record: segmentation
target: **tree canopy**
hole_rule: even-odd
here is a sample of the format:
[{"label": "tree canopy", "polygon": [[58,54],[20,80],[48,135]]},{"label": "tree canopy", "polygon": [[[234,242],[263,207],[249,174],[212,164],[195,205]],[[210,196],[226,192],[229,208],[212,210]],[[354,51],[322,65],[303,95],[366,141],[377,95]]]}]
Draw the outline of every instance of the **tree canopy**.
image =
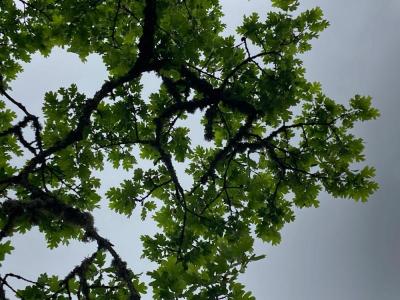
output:
[{"label": "tree canopy", "polygon": [[[323,190],[333,196],[365,201],[377,188],[372,167],[360,167],[363,160],[363,140],[351,134],[355,122],[376,119],[380,113],[371,106],[371,97],[355,95],[345,107],[324,95],[319,83],[307,81],[300,55],[311,49],[311,42],[328,24],[319,8],[298,12],[298,0],[271,0],[275,7],[264,20],[256,13],[245,17],[235,36],[224,35],[221,4],[216,0],[1,0],[0,5],[0,229],[0,261],[12,252],[13,233],[24,233],[36,226],[44,234],[50,249],[73,240],[97,244],[97,249],[63,277],[42,274],[36,280],[23,278],[23,274],[0,274],[0,300],[11,294],[23,299],[139,299],[149,288],[132,266],[126,264],[107,237],[99,235],[92,212],[104,197],[111,209],[128,217],[136,210],[140,210],[143,222],[153,217],[159,229],[157,235],[142,235],[143,256],[158,265],[148,272],[154,299],[254,299],[237,279],[249,263],[264,258],[254,253],[253,245],[255,238],[275,245],[280,242],[280,231],[285,224],[294,220],[294,208],[318,207],[318,194]],[[94,95],[85,95],[74,85],[46,93],[43,100],[43,116],[34,115],[25,108],[23,99],[15,99],[9,85],[22,70],[21,65],[37,52],[47,56],[54,47],[62,47],[78,55],[84,61],[91,54],[101,55],[109,77]],[[102,195],[98,192],[103,180],[95,177],[95,172],[104,168],[105,163],[111,163],[117,173],[120,167],[130,172],[132,176]],[[163,81],[158,90],[145,99],[141,79],[145,73],[153,73]],[[190,133],[194,127],[203,128],[204,143],[191,142]],[[25,288],[16,291],[8,281],[12,277],[28,282]],[[192,123],[194,113],[202,115],[198,124]],[[185,166],[184,175],[177,171],[177,164]],[[192,128],[184,126],[182,120],[191,120]],[[151,161],[151,168],[143,167],[142,161]],[[15,162],[24,159],[22,167]]]}]

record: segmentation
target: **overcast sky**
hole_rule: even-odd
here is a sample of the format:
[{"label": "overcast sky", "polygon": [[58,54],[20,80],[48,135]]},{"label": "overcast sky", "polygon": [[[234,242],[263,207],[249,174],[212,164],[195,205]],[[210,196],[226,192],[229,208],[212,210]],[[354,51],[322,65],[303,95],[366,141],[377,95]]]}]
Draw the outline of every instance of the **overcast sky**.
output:
[{"label": "overcast sky", "polygon": [[[297,211],[295,222],[284,227],[281,245],[273,247],[265,244],[257,243],[257,252],[267,254],[267,259],[251,265],[242,280],[258,299],[287,300],[291,299],[358,300],[396,300],[400,292],[400,203],[397,198],[400,193],[400,125],[398,119],[400,108],[400,59],[400,0],[304,0],[307,7],[320,6],[332,25],[314,43],[314,48],[304,58],[308,79],[321,82],[326,94],[337,101],[344,103],[355,94],[368,94],[374,98],[374,105],[381,110],[381,119],[356,126],[355,133],[365,138],[367,163],[376,167],[380,190],[365,204],[330,197],[322,193],[320,208]],[[39,113],[44,92],[74,83],[89,96],[95,92],[107,76],[100,58],[91,56],[86,64],[82,64],[76,56],[57,50],[47,59],[35,57],[13,85],[13,94],[29,106],[32,112]],[[35,230],[23,236],[13,238],[16,249],[12,255],[7,257],[1,273],[9,271],[34,279],[39,273],[46,272],[63,276],[93,250],[94,246],[77,243],[51,251],[46,250],[43,237]],[[139,262],[141,251],[139,236],[144,226],[133,217],[130,221],[111,212],[97,211],[96,227],[111,240],[136,273],[148,271],[149,265],[146,261]],[[239,23],[243,14],[258,11],[262,16],[269,10],[269,1],[224,0],[223,4],[229,33]],[[103,173],[106,184],[104,188],[117,184],[123,178],[110,173],[110,168]],[[144,83],[151,88],[155,86],[149,76]],[[150,233],[155,229],[149,226],[144,229]]]}]

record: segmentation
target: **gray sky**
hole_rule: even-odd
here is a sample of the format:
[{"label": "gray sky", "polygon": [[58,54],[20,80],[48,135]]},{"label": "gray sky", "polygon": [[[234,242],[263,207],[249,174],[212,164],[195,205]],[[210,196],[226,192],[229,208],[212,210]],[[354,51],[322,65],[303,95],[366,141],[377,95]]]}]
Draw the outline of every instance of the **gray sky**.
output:
[{"label": "gray sky", "polygon": [[[242,280],[258,299],[286,300],[290,299],[359,300],[396,300],[400,291],[400,203],[396,196],[400,194],[400,126],[398,122],[400,85],[399,79],[400,61],[398,57],[400,50],[400,1],[396,0],[306,0],[307,7],[320,6],[332,25],[314,43],[314,48],[304,58],[308,79],[321,82],[327,95],[343,104],[356,93],[371,95],[374,99],[374,105],[381,110],[381,119],[356,126],[355,133],[365,138],[367,163],[376,167],[380,190],[365,204],[330,197],[322,193],[320,208],[299,210],[295,221],[284,228],[280,245],[274,247],[257,242],[257,251],[267,253],[267,259],[251,265]],[[99,58],[92,56],[84,66],[76,56],[57,50],[47,59],[35,57],[13,86],[13,94],[29,106],[33,112],[40,112],[43,93],[76,82],[80,90],[91,96],[107,76]],[[16,249],[12,255],[8,256],[2,268],[2,273],[9,271],[34,279],[41,272],[55,273],[63,276],[84,257],[94,250],[94,246],[77,243],[51,251],[45,249],[44,238],[36,231],[13,238]],[[112,212],[98,211],[96,223],[101,233],[109,237],[136,273],[148,271],[149,265],[145,262],[138,262],[141,252],[139,233],[154,231],[151,225],[145,227],[135,220],[135,215],[130,221]],[[239,23],[243,14],[256,10],[262,15],[268,11],[269,1],[224,0],[227,27],[232,28]],[[111,174],[109,168],[103,175],[107,186],[115,185],[123,179]],[[151,76],[144,81],[147,86],[155,86]]]}]

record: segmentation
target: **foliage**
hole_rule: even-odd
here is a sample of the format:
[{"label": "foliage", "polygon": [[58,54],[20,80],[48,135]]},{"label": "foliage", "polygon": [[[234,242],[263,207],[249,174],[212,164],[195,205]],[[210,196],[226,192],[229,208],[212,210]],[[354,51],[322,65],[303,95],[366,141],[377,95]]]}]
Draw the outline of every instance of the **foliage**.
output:
[{"label": "foliage", "polygon": [[[0,260],[13,250],[10,240],[3,241],[17,232],[23,233],[37,225],[52,248],[73,239],[97,244],[97,250],[81,262],[63,278],[43,274],[34,282],[12,273],[1,276],[0,298],[5,298],[5,288],[12,288],[7,280],[12,277],[29,282],[24,290],[14,291],[20,299],[70,299],[74,295],[88,299],[139,299],[147,288],[121,258],[109,241],[97,233],[91,213],[101,199],[98,190],[102,182],[93,175],[109,160],[116,170],[121,166],[133,175],[119,186],[112,187],[105,195],[111,209],[128,216],[141,207],[143,222],[150,211],[160,230],[153,236],[143,235],[144,256],[159,265],[149,273],[155,299],[254,299],[237,280],[248,264],[263,257],[254,255],[253,244],[255,238],[274,244],[279,243],[281,227],[294,220],[293,208],[318,206],[318,193],[323,190],[334,196],[364,201],[378,188],[373,180],[374,169],[370,167],[354,170],[354,163],[363,162],[363,141],[351,133],[354,122],[378,118],[379,112],[371,106],[370,97],[356,96],[345,107],[324,95],[319,84],[308,82],[299,55],[312,48],[310,43],[328,24],[319,8],[297,13],[298,0],[274,0],[275,9],[263,20],[255,13],[246,17],[236,32],[242,37],[238,43],[233,36],[223,36],[222,11],[218,0],[112,0],[1,0],[0,5],[0,67],[2,100],[0,104],[0,241]],[[46,93],[43,106],[44,124],[11,95],[9,85],[21,70],[21,62],[29,62],[30,56],[37,51],[46,56],[56,46],[65,48],[83,59],[93,53],[101,55],[110,77],[91,98],[79,92],[75,85]],[[196,146],[189,138],[191,129],[178,124],[200,110],[206,143]],[[150,71],[163,80],[160,88],[147,99],[142,98],[140,78]],[[183,188],[181,175],[176,172],[176,163],[184,163],[186,176],[192,180],[192,187]],[[24,154],[26,161],[22,167],[14,166],[15,157]],[[22,119],[18,121],[10,103],[23,113]],[[152,162],[152,167],[147,169],[140,164],[143,159]],[[30,127],[33,134],[28,138],[27,131]]]}]

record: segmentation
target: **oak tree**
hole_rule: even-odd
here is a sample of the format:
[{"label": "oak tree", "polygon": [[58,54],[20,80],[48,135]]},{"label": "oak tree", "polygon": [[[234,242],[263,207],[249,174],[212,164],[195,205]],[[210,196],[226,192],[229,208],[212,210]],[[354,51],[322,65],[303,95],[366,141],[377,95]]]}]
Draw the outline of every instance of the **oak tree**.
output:
[{"label": "oak tree", "polygon": [[[12,253],[12,236],[16,233],[24,233],[36,226],[44,234],[50,249],[75,240],[97,244],[97,249],[63,277],[42,274],[36,279],[27,279],[21,274],[0,274],[0,299],[12,295],[24,299],[138,299],[151,287],[154,299],[254,299],[237,279],[249,263],[263,258],[254,254],[253,245],[255,238],[276,245],[280,240],[280,231],[285,224],[294,220],[294,208],[318,207],[318,194],[323,190],[333,196],[365,201],[377,188],[372,167],[359,167],[363,159],[363,140],[351,134],[354,122],[375,119],[380,114],[371,105],[371,97],[356,95],[344,106],[325,96],[319,83],[307,81],[300,55],[311,48],[311,41],[328,25],[319,7],[299,12],[297,0],[273,0],[274,9],[263,20],[256,12],[245,17],[235,36],[224,35],[223,12],[218,0],[1,0],[0,5],[0,198],[0,260]],[[33,115],[24,105],[24,99],[16,99],[9,85],[34,53],[49,54],[54,47],[61,47],[85,60],[91,54],[100,55],[107,69],[109,79],[92,95],[84,95],[73,85],[46,93],[43,100],[43,116]],[[149,270],[150,281],[147,286],[133,267],[126,264],[107,237],[99,235],[92,213],[102,199],[107,201],[109,208],[128,217],[139,209],[144,223],[154,218],[159,230],[154,236],[142,235],[143,256],[158,265],[154,270]],[[119,168],[129,171],[132,176],[103,194],[98,193],[103,180],[94,176],[107,162],[112,163],[117,177]],[[157,92],[143,98],[141,79],[147,73],[155,74],[162,81]],[[190,131],[200,127],[205,135],[202,143],[191,141]],[[9,281],[10,277],[28,282],[25,288],[16,290]],[[199,124],[194,124],[193,114],[201,114]],[[186,166],[184,173],[177,171],[177,163]],[[151,162],[151,168],[143,168],[143,160]],[[15,163],[18,156],[25,161],[22,166]],[[185,119],[190,120],[191,128],[183,124]]]}]

